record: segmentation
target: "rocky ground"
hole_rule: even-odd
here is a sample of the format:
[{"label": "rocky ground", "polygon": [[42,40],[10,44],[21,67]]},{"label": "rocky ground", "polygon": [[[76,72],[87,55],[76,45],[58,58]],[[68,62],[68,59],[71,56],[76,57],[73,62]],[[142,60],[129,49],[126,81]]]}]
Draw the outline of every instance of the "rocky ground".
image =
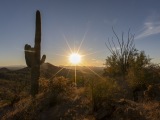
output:
[{"label": "rocky ground", "polygon": [[92,115],[90,115],[91,110],[90,109],[88,97],[83,93],[85,93],[85,89],[83,88],[74,88],[73,91],[73,93],[69,96],[67,100],[62,102],[59,104],[49,109],[40,115],[41,120],[51,120],[55,119],[60,120],[95,120],[95,117]]},{"label": "rocky ground", "polygon": [[[149,99],[139,102],[135,102],[131,100],[124,99],[116,100],[110,100],[106,102],[103,103],[103,107],[100,108],[96,111],[92,111],[92,107],[91,100],[89,95],[84,87],[72,87],[70,94],[67,95],[69,96],[62,97],[65,99],[60,99],[56,105],[50,106],[46,103],[48,101],[44,94],[39,94],[36,99],[38,101],[34,103],[33,104],[33,100],[31,98],[27,98],[23,99],[16,103],[12,106],[7,105],[1,106],[0,113],[1,119],[4,120],[21,120],[25,118],[27,120],[47,120],[99,120],[159,120],[160,116],[160,103],[157,98],[159,98],[155,96],[155,99]],[[149,95],[153,95],[149,89],[148,91]],[[154,92],[158,92],[156,91],[151,91]]]}]

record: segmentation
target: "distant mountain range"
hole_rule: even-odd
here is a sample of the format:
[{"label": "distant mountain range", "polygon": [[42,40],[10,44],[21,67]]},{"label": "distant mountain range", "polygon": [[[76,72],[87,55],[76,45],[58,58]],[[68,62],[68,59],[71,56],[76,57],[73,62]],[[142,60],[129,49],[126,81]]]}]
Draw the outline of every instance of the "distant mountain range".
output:
[{"label": "distant mountain range", "polygon": [[2,68],[6,68],[10,70],[16,70],[21,69],[27,66],[23,65],[12,65],[10,66],[0,66],[0,70]]},{"label": "distant mountain range", "polygon": [[7,72],[11,71],[7,68],[4,67],[0,68],[0,72]]},{"label": "distant mountain range", "polygon": [[[58,67],[53,65],[49,63],[45,63],[41,65],[40,70],[40,74],[41,72],[40,77],[42,77],[48,79],[52,78],[56,76],[59,76],[70,77],[74,76],[74,70],[65,68],[63,67]],[[24,78],[24,76],[27,78],[29,78],[30,74],[30,68],[26,67],[19,67],[15,69],[12,69],[3,67],[1,68],[0,69],[0,78],[3,79],[17,79],[22,78],[20,79]],[[79,70],[78,72],[77,70],[77,74],[80,74]]]},{"label": "distant mountain range", "polygon": [[[49,63],[45,63],[41,65],[40,70],[40,76],[41,78],[50,79],[54,77],[61,76],[63,76],[67,78],[74,78],[75,74],[75,67],[73,66],[63,66],[59,67],[51,64]],[[23,66],[18,66],[13,69],[13,66],[11,70],[10,67],[4,67],[0,68],[0,78],[3,79],[29,79],[30,77],[30,68]],[[76,69],[76,73],[78,77],[82,77],[87,74],[93,74],[93,71],[99,74],[102,74],[103,70],[103,67],[91,67],[81,66],[77,66]]]},{"label": "distant mountain range", "polygon": [[[7,68],[8,70],[17,70],[27,67],[26,65],[11,65],[11,66],[0,66],[0,69],[2,69],[2,68]],[[84,68],[89,67],[89,68],[98,69],[100,70],[101,69],[101,70],[104,69],[104,67],[97,67],[97,66],[76,66],[77,69],[77,71],[78,69],[84,69]],[[75,69],[75,66],[64,66],[62,65],[62,66],[56,66],[49,63],[44,63],[44,64],[48,64],[49,65],[49,64],[56,67],[59,67],[59,68],[66,68],[66,69]],[[45,66],[45,65],[42,65]],[[46,65],[47,66],[47,65]],[[1,71],[1,70],[0,70]]]}]

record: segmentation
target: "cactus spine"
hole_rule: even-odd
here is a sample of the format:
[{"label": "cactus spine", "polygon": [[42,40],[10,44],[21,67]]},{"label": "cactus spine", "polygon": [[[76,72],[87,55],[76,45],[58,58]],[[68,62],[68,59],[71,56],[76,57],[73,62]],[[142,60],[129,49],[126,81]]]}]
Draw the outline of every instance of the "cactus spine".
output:
[{"label": "cactus spine", "polygon": [[46,55],[43,55],[41,60],[40,61],[41,53],[41,18],[40,11],[37,11],[36,14],[36,23],[35,38],[35,43],[34,47],[29,46],[31,45],[26,44],[24,48],[25,50],[25,58],[27,66],[31,68],[31,88],[30,92],[33,97],[37,94],[38,94],[39,86],[40,69],[40,64],[41,66],[42,62],[43,64],[46,58]]}]

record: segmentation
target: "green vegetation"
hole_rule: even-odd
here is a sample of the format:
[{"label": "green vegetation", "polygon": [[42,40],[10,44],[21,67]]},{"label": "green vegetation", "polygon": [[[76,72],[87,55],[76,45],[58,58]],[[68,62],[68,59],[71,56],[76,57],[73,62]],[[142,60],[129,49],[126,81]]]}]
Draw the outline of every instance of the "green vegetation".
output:
[{"label": "green vegetation", "polygon": [[124,39],[124,35],[122,32],[121,40],[117,35],[113,29],[114,34],[116,37],[118,45],[119,45],[118,48],[116,48],[115,41],[114,42],[112,38],[112,41],[108,40],[108,43],[109,45],[106,44],[107,48],[110,50],[111,54],[111,55],[107,57],[105,65],[106,65],[106,68],[104,70],[104,76],[108,77],[109,78],[115,79],[115,83],[116,82],[125,90],[126,98],[132,98],[132,96],[128,96],[132,94],[133,94],[133,100],[134,98],[135,100],[134,91],[136,91],[145,90],[148,85],[151,84],[159,83],[160,78],[159,74],[157,74],[159,71],[159,66],[152,63],[151,64],[151,59],[146,55],[144,51],[138,51],[135,47],[134,40],[134,36],[130,34],[129,30],[128,32],[128,36],[127,40]]}]

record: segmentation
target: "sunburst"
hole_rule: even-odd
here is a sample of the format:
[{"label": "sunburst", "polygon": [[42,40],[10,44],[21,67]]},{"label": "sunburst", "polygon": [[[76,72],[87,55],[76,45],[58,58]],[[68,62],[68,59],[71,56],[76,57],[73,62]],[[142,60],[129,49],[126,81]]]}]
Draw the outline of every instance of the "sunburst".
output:
[{"label": "sunburst", "polygon": [[[77,85],[77,79],[76,81],[77,77],[77,66],[83,65],[84,66],[94,74],[100,78],[101,79],[103,79],[100,75],[90,68],[84,65],[83,57],[98,53],[103,51],[105,50],[94,51],[96,52],[84,54],[80,54],[81,47],[84,41],[87,34],[87,30],[84,34],[84,35],[82,39],[78,48],[76,49],[74,45],[74,49],[72,49],[65,35],[63,33],[64,40],[65,40],[68,47],[70,51],[71,52],[67,55],[58,54],[54,54],[62,57],[67,57],[70,64],[70,65],[74,66],[75,70],[74,68],[75,74],[75,78],[74,83],[76,87]],[[64,67],[62,67],[57,73],[52,76],[53,77],[64,69]]]},{"label": "sunburst", "polygon": [[71,63],[72,64],[76,65],[80,63],[81,61],[81,55],[77,53],[73,53],[69,56],[69,60]]},{"label": "sunburst", "polygon": [[75,68],[75,82],[74,80],[75,87],[77,85],[77,81],[76,78],[77,80],[77,75],[76,70],[77,72],[77,66],[79,65],[83,65],[84,66],[94,74],[100,78],[101,79],[105,79],[97,73],[95,71],[88,67],[84,65],[84,61],[82,61],[83,57],[98,53],[103,51],[105,50],[101,50],[90,53],[84,54],[80,54],[80,50],[85,38],[86,34],[85,32],[83,39],[82,39],[80,44],[77,50],[76,51],[74,46],[74,50],[71,48],[69,43],[66,37],[64,36],[66,35],[63,35],[68,47],[70,50],[70,54],[68,56],[69,60],[72,66],[73,65]]}]

